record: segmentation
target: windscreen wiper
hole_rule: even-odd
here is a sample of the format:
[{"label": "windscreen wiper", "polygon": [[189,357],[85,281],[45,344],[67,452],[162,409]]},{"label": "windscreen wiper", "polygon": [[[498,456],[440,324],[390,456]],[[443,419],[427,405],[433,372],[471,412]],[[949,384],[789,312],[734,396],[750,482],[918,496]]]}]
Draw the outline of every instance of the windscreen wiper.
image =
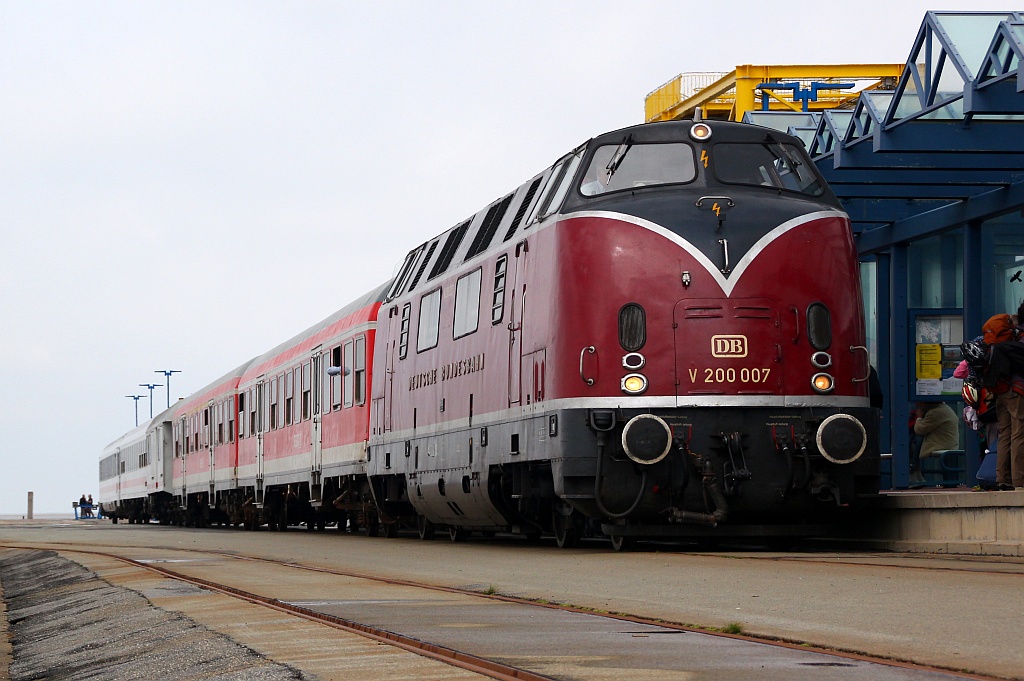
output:
[{"label": "windscreen wiper", "polygon": [[633,137],[630,135],[624,139],[616,149],[606,167],[606,186],[621,164],[624,158],[631,148],[633,144]]}]

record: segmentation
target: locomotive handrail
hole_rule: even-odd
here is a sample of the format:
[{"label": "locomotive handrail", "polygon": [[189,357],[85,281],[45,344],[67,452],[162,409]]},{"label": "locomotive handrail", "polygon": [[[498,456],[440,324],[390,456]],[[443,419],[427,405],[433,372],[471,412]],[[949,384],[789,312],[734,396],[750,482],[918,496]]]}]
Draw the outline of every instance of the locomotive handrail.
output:
[{"label": "locomotive handrail", "polygon": [[703,201],[707,200],[716,201],[726,201],[729,208],[730,207],[734,207],[735,203],[730,197],[726,196],[703,196],[698,199],[695,203],[695,207],[702,208]]},{"label": "locomotive handrail", "polygon": [[584,357],[586,353],[593,354],[597,351],[594,346],[587,346],[580,351],[579,371],[581,379],[589,386],[594,385],[594,378],[586,378],[584,374]]},{"label": "locomotive handrail", "polygon": [[[869,358],[869,352],[867,346],[850,346],[850,352],[852,353],[858,350],[863,350]],[[863,378],[853,378],[852,381],[855,382],[865,382],[869,380],[870,376],[870,360],[868,363],[868,371],[867,375]]]},{"label": "locomotive handrail", "polygon": [[795,319],[796,334],[793,340],[793,344],[798,344],[800,339],[801,334],[800,329],[800,319],[799,310],[794,306],[790,306],[790,311],[794,313]]}]

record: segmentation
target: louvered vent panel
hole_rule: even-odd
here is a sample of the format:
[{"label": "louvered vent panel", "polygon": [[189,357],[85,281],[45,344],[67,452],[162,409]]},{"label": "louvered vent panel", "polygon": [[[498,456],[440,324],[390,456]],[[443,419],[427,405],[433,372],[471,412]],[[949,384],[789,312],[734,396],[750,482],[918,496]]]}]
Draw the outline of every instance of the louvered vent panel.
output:
[{"label": "louvered vent panel", "polygon": [[429,247],[407,291],[410,292],[415,289],[416,286],[420,280],[435,250],[438,242],[434,241]]},{"label": "louvered vent panel", "polygon": [[428,278],[432,279],[446,271],[450,264],[469,227],[471,220],[467,220],[452,231],[445,243],[436,264],[432,269]]},{"label": "louvered vent panel", "polygon": [[503,241],[508,241],[513,237],[527,212],[533,199],[541,184],[542,178],[537,178],[530,186],[505,235]]},{"label": "louvered vent panel", "polygon": [[465,260],[468,260],[487,249],[512,200],[513,195],[509,195],[501,201],[495,204],[489,209],[481,226],[478,231],[476,236],[467,253]]},{"label": "louvered vent panel", "polygon": [[621,347],[628,352],[635,352],[641,349],[646,343],[646,315],[643,307],[635,303],[629,303],[622,308],[619,313],[619,339]]}]

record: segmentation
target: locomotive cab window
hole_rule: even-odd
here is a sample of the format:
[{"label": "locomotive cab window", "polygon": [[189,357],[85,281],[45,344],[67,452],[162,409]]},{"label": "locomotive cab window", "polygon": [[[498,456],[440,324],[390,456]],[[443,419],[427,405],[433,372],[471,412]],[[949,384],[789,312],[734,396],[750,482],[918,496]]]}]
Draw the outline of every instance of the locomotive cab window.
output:
[{"label": "locomotive cab window", "polygon": [[824,191],[823,183],[816,173],[813,164],[804,151],[792,144],[783,144],[773,141],[767,141],[760,143],[719,143],[712,146],[711,158],[715,177],[723,183],[766,187],[791,191],[810,196],[820,196]]},{"label": "locomotive cab window", "polygon": [[688,183],[696,179],[696,165],[692,146],[684,143],[634,144],[627,140],[617,145],[602,145],[596,149],[582,178],[579,190],[584,196],[592,197],[615,191],[668,184]]}]

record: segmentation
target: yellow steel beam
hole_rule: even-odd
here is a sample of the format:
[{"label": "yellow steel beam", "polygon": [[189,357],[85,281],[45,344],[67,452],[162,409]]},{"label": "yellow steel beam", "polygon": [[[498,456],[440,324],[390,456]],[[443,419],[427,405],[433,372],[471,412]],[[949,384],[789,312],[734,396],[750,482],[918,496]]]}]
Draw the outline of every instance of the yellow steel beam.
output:
[{"label": "yellow steel beam", "polygon": [[[740,120],[746,111],[757,109],[757,86],[764,82],[805,80],[828,81],[870,80],[877,81],[867,87],[875,87],[885,79],[898,80],[904,68],[904,64],[846,64],[842,65],[742,65],[695,92],[685,93],[682,86],[683,78],[692,74],[682,74],[649,94],[645,100],[645,120],[649,122],[691,117],[696,107],[701,106],[707,117]],[[844,93],[840,91],[835,94],[825,94],[818,103],[811,103],[811,109],[831,108],[856,97],[856,93]],[[794,108],[791,97],[787,103],[780,93],[771,96],[773,109]]]}]

